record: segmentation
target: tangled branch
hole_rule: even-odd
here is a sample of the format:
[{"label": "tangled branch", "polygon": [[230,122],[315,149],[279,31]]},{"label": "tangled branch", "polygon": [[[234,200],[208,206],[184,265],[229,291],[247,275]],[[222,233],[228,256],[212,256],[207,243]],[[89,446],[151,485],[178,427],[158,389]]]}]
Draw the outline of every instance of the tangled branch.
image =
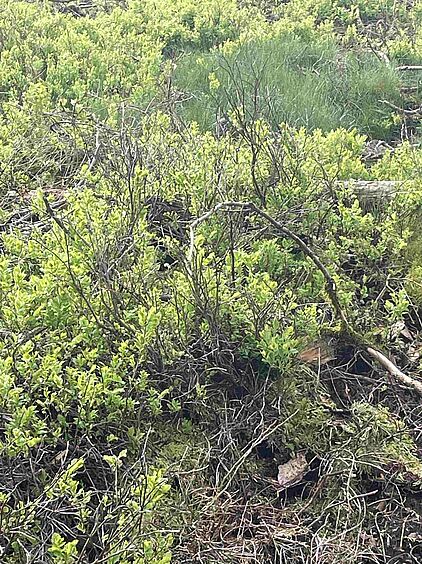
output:
[{"label": "tangled branch", "polygon": [[337,292],[335,281],[317,254],[297,235],[284,225],[275,219],[269,214],[251,202],[225,201],[218,204],[213,208],[192,222],[190,226],[190,245],[187,258],[191,266],[195,251],[195,229],[202,223],[208,220],[211,216],[220,211],[230,212],[235,211],[255,213],[276,228],[277,232],[295,242],[301,249],[306,257],[311,260],[324,277],[326,290],[334,310],[342,325],[342,333],[345,338],[362,348],[368,355],[387,371],[395,379],[406,386],[411,388],[422,397],[422,382],[405,374],[390,360],[380,351],[372,347],[362,335],[352,327],[340,302]]}]

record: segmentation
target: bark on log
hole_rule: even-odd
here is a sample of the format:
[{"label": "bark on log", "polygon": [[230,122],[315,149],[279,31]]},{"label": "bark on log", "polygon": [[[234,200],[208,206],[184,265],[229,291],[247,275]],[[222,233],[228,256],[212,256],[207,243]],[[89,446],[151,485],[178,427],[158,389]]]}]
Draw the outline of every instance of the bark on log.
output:
[{"label": "bark on log", "polygon": [[400,191],[403,185],[403,181],[383,181],[347,180],[345,181],[339,181],[336,185],[350,189],[355,193],[362,202],[373,203],[376,201],[389,201]]}]

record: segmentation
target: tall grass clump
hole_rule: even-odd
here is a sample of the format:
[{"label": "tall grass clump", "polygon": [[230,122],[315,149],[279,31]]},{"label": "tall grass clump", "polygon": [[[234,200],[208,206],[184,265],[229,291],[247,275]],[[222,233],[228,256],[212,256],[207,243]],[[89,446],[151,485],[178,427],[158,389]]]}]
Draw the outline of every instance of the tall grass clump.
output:
[{"label": "tall grass clump", "polygon": [[247,43],[228,53],[217,51],[202,55],[188,54],[179,63],[175,72],[175,81],[178,89],[184,93],[178,106],[182,117],[188,121],[195,121],[204,129],[212,129],[222,116],[227,117],[233,101],[242,99],[242,107],[248,107],[253,119],[261,117],[271,122],[273,126],[286,122],[298,127],[305,127],[310,130],[318,129],[329,131],[339,127],[356,128],[359,132],[377,137],[389,138],[394,127],[390,117],[391,109],[381,101],[385,99],[398,103],[400,99],[399,80],[394,70],[380,61],[373,54],[357,52],[342,52],[334,42],[326,41],[311,44],[302,39],[284,36]]}]

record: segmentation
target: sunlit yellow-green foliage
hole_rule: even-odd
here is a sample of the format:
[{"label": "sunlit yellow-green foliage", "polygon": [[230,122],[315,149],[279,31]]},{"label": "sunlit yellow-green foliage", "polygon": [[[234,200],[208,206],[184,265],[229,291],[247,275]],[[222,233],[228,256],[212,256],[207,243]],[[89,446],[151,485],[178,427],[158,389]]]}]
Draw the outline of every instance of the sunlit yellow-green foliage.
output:
[{"label": "sunlit yellow-green foliage", "polygon": [[138,105],[153,96],[164,53],[183,47],[207,49],[224,41],[238,36],[242,28],[248,21],[248,14],[237,9],[234,1],[207,0],[199,3],[182,0],[168,2],[142,1],[132,0],[127,10],[115,9],[110,14],[103,13],[94,18],[75,18],[68,14],[57,14],[46,4],[2,1],[0,7],[1,13],[0,30],[2,41],[2,56],[0,68],[0,87],[3,100],[19,100],[32,83],[45,84],[48,95],[55,105],[78,112],[83,106],[103,116],[113,112],[119,103],[126,100]]},{"label": "sunlit yellow-green foliage", "polygon": [[[159,272],[159,256],[153,245],[144,209],[133,226],[128,187],[120,180],[102,178],[101,174],[84,173],[85,190],[67,194],[72,213],[68,231],[57,224],[45,234],[35,230],[27,240],[19,232],[3,236],[4,252],[1,265],[2,325],[7,335],[3,346],[1,403],[6,411],[14,414],[7,425],[4,447],[13,455],[47,439],[56,441],[71,424],[88,431],[101,422],[114,421],[139,409],[142,394],[147,391],[147,374],[136,374],[131,382],[129,375],[146,357],[158,334],[166,338],[162,354],[170,363],[188,343],[194,331],[199,305],[191,302],[189,274],[177,268],[162,276]],[[235,268],[243,286],[233,287],[230,277],[231,265],[224,243],[225,219],[215,216],[198,234],[196,260],[202,271],[202,291],[210,306],[214,303],[219,325],[225,326],[234,339],[245,335],[243,354],[262,354],[264,361],[282,371],[293,361],[302,338],[318,334],[318,308],[305,305],[309,302],[326,300],[321,274],[285,240],[253,241],[251,249],[235,251]],[[296,211],[308,201],[308,209],[302,215],[302,228],[312,235],[320,228],[320,216],[325,215],[320,251],[336,277],[344,304],[353,315],[354,292],[362,282],[339,272],[351,253],[367,272],[386,254],[399,257],[407,236],[399,207],[387,211],[384,218],[376,220],[347,192],[338,192],[337,213],[329,213],[330,204],[322,201],[325,180],[367,176],[359,156],[364,139],[353,132],[338,131],[325,135],[318,131],[310,135],[303,130],[295,133],[285,127],[285,165],[292,175],[267,195],[267,211],[283,214],[286,221],[294,221]],[[208,192],[219,166],[224,168],[225,200],[254,200],[253,184],[249,175],[251,158],[247,145],[226,138],[219,141],[192,128],[187,142],[171,131],[165,116],[148,123],[149,154],[162,153],[152,168],[135,171],[131,186],[137,201],[146,185],[148,192],[169,201],[177,197],[185,199],[194,217],[219,201]],[[121,294],[117,303],[115,282],[102,277],[98,269],[108,268],[118,260]],[[125,238],[130,225],[132,242],[126,260],[118,258],[121,237]],[[300,288],[279,286],[298,271],[305,279]],[[202,319],[203,338],[212,337],[214,319]],[[119,334],[112,356],[103,331]],[[271,172],[264,153],[259,166],[263,180]],[[370,330],[371,307],[368,302],[368,319],[358,313],[363,330]],[[166,289],[175,293],[175,301],[160,303],[160,296]],[[47,430],[45,419],[53,405],[58,414]],[[418,204],[414,193],[407,197],[407,209]],[[144,297],[139,301],[130,295],[131,288]],[[127,398],[127,385],[136,392],[135,397]],[[39,200],[39,214],[45,215],[44,203]],[[18,335],[35,335],[21,343]],[[378,233],[378,244],[373,243],[374,233]],[[236,164],[230,157],[237,151]],[[105,203],[108,196],[114,203]]]},{"label": "sunlit yellow-green foliage", "polygon": [[[392,483],[421,483],[422,471],[412,430],[382,401],[382,390],[366,398],[362,392],[339,399],[321,378],[321,365],[314,369],[297,361],[300,350],[328,336],[341,336],[341,326],[321,270],[295,241],[253,212],[220,206],[224,202],[252,202],[303,240],[327,267],[346,317],[361,336],[382,348],[392,326],[403,324],[422,305],[420,236],[422,151],[416,142],[398,143],[404,116],[393,104],[404,103],[396,61],[417,61],[421,54],[421,2],[411,7],[392,0],[295,0],[279,3],[273,13],[265,2],[246,2],[243,8],[234,0],[132,0],[126,5],[80,17],[59,11],[52,3],[0,0],[0,429],[0,454],[3,461],[0,501],[2,532],[10,541],[4,563],[21,564],[29,553],[38,561],[68,564],[94,559],[111,564],[169,564],[176,536],[170,533],[173,523],[187,525],[198,507],[190,507],[178,521],[166,501],[195,503],[171,485],[166,470],[189,476],[204,444],[218,459],[223,448],[214,442],[216,414],[247,413],[278,430],[272,438],[284,460],[303,450],[332,469],[324,499],[309,498],[307,518],[315,519],[323,507],[327,518],[320,538],[338,535],[339,514],[329,495],[342,499],[366,497],[365,479],[382,471]],[[233,420],[226,424],[232,468],[243,455],[247,464],[260,466],[254,450],[257,428]],[[343,180],[400,180],[400,190],[378,207],[367,206]],[[384,136],[397,145],[372,165],[362,158],[370,134]],[[397,25],[397,33],[367,50],[370,25],[382,18]],[[201,469],[208,501],[226,481],[206,463]],[[360,507],[350,506],[347,525],[354,531]],[[263,72],[262,90],[255,89],[255,69]],[[222,65],[228,63],[233,73],[229,81]],[[15,472],[24,486],[12,486]],[[365,516],[374,528],[374,513]],[[222,119],[227,130],[216,130]],[[274,101],[267,114],[261,108]],[[400,468],[388,474],[390,464]],[[252,395],[260,389],[259,403]]]}]

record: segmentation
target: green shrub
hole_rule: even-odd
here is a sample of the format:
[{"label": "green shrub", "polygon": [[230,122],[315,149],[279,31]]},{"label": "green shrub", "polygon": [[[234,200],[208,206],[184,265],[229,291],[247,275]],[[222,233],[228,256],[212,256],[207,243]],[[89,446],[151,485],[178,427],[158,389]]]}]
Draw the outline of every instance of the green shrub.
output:
[{"label": "green shrub", "polygon": [[408,7],[402,3],[391,0],[307,0],[292,0],[286,4],[285,10],[283,15],[288,18],[298,18],[311,14],[319,20],[328,19],[337,19],[346,23],[352,21],[357,17],[361,17],[365,21],[369,21],[379,19],[385,17],[396,18],[400,17],[405,19],[408,15]]},{"label": "green shrub", "polygon": [[0,65],[0,96],[3,101],[21,99],[31,84],[43,84],[54,106],[79,113],[85,108],[101,117],[116,117],[116,111],[121,101],[130,98],[133,104],[146,105],[156,92],[156,86],[163,55],[185,48],[207,49],[226,40],[237,38],[241,28],[250,18],[247,12],[238,10],[234,1],[222,8],[221,0],[209,0],[198,5],[187,0],[176,2],[131,1],[127,10],[116,8],[109,13],[103,12],[92,18],[75,18],[68,14],[59,14],[44,4],[1,1],[0,6],[1,15],[0,32],[2,39],[2,57]]},{"label": "green shrub", "polygon": [[[367,36],[341,34],[360,19],[350,2],[290,2],[280,7],[278,23],[266,23],[256,9],[239,9],[234,1],[129,1],[127,8],[107,9],[103,2],[81,19],[53,11],[45,2],[0,2],[0,94],[2,103],[0,119],[0,433],[0,551],[4,564],[100,562],[111,564],[162,564],[192,558],[195,551],[219,562],[222,549],[228,562],[238,562],[239,552],[230,553],[224,540],[251,542],[258,561],[272,562],[278,553],[286,561],[315,560],[315,549],[343,540],[335,554],[316,555],[328,562],[384,557],[374,546],[392,546],[390,530],[400,531],[398,545],[409,548],[408,522],[414,517],[406,494],[421,482],[413,391],[404,392],[358,359],[360,348],[345,335],[317,256],[332,277],[338,301],[353,328],[377,346],[404,323],[418,324],[420,262],[419,235],[421,151],[406,142],[371,167],[361,159],[367,133],[389,137],[398,123],[379,99],[401,103],[396,73],[362,48]],[[352,187],[339,181],[353,179],[403,179],[401,192],[371,213],[361,204]],[[277,465],[304,451],[313,465],[304,488],[277,496]],[[256,524],[242,536],[250,507],[275,518],[270,547],[255,537]],[[336,351],[329,365],[303,365],[297,355],[322,340]],[[357,2],[365,25],[395,13],[392,2]],[[399,506],[403,521],[380,527],[379,499]],[[284,520],[305,525],[295,538],[289,525],[287,550],[283,544]],[[399,335],[392,346],[399,363],[410,352]],[[265,215],[226,202],[256,203]],[[226,117],[227,131],[211,132],[215,120]],[[399,417],[410,396],[405,424]],[[406,41],[413,39],[399,17]]]}]

